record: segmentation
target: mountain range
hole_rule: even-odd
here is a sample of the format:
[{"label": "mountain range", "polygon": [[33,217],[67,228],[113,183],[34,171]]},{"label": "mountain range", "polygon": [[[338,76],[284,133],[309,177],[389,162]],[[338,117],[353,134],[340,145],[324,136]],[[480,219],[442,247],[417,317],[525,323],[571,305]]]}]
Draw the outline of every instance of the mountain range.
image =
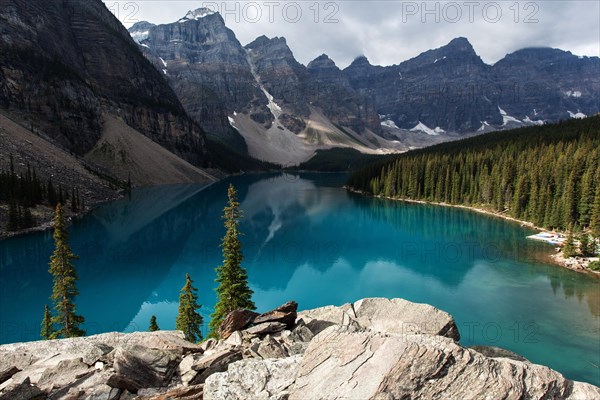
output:
[{"label": "mountain range", "polygon": [[218,13],[202,8],[189,12],[181,19],[169,24],[155,25],[146,21],[135,24],[128,30],[145,55],[166,78],[190,116],[207,131],[234,145],[242,136],[249,152],[254,157],[282,164],[302,162],[311,157],[316,149],[351,147],[366,153],[395,152],[490,131],[544,123],[596,114],[600,111],[600,59],[596,57],[578,57],[566,51],[548,48],[519,49],[491,66],[483,62],[466,38],[456,38],[443,47],[425,52],[414,58],[393,66],[374,66],[362,55],[342,70],[324,53],[305,66],[298,62],[283,37],[268,38],[263,35],[243,47]]},{"label": "mountain range", "polygon": [[599,110],[600,60],[596,57],[579,57],[557,49],[522,49],[491,65],[484,64],[466,38],[454,39],[447,45],[393,66],[374,66],[363,55],[342,70],[324,53],[306,65],[299,63],[283,37],[268,38],[263,35],[243,46],[219,14],[206,9],[192,10],[175,23],[159,25],[141,21],[127,30],[100,0],[3,0],[0,14],[0,169],[6,169],[12,155],[18,172],[34,166],[42,180],[52,178],[57,185],[68,187],[75,183],[92,200],[106,199],[109,193],[131,181],[133,185],[210,181],[222,176],[222,172],[273,167],[248,157],[288,166],[303,163],[317,153],[325,160],[329,149],[349,149],[372,155],[392,153],[490,131],[596,114]]}]

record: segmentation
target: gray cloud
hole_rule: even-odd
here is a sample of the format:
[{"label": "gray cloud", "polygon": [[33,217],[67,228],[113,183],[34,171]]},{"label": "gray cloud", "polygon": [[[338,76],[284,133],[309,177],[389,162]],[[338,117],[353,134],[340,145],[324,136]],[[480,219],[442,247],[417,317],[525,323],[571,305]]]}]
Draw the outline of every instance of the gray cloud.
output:
[{"label": "gray cloud", "polygon": [[176,21],[189,10],[205,6],[219,10],[242,44],[246,44],[263,34],[269,37],[284,36],[297,59],[304,64],[325,52],[343,69],[358,55],[366,55],[373,64],[386,65],[399,63],[429,49],[443,46],[457,36],[467,37],[485,62],[494,63],[507,54],[525,47],[539,46],[560,48],[578,55],[600,56],[600,1],[426,1],[274,1],[169,1],[153,0],[121,1],[103,0],[127,27],[134,22],[144,20],[159,24]]}]

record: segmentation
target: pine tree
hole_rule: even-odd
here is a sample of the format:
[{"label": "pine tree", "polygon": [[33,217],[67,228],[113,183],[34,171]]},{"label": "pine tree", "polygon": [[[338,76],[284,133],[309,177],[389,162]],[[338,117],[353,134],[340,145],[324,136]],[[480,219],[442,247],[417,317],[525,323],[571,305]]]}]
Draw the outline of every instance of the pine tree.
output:
[{"label": "pine tree", "polygon": [[152,332],[160,330],[160,329],[157,323],[157,320],[155,315],[152,315],[150,320],[149,331]]},{"label": "pine tree", "polygon": [[52,334],[51,338],[84,336],[85,332],[78,326],[84,323],[84,318],[76,314],[76,309],[74,300],[78,293],[76,286],[76,282],[78,278],[73,262],[77,257],[72,251],[68,243],[68,233],[65,224],[63,210],[60,202],[56,207],[56,211],[54,219],[54,235],[55,249],[53,254],[50,259],[50,267],[49,272],[52,274],[54,283],[51,298],[54,303],[55,316],[51,320],[59,328]]},{"label": "pine tree", "polygon": [[202,307],[197,303],[198,297],[196,293],[197,289],[193,287],[193,282],[188,274],[186,274],[186,282],[180,293],[178,314],[176,318],[176,329],[182,331],[187,341],[194,342],[202,340],[202,334],[200,328],[203,323],[203,317],[196,311]]},{"label": "pine tree", "polygon": [[595,253],[595,243],[594,239],[590,237],[588,233],[583,233],[580,237],[579,239],[580,243],[580,251],[583,256],[593,256]]},{"label": "pine tree", "polygon": [[234,186],[230,185],[228,189],[228,204],[224,209],[223,217],[226,233],[222,240],[223,264],[216,269],[218,286],[217,291],[217,303],[215,307],[215,312],[211,315],[210,332],[210,337],[218,337],[218,329],[223,319],[232,311],[240,308],[251,310],[256,309],[252,297],[253,291],[249,288],[247,272],[241,265],[243,258],[241,247],[239,225],[243,216]]},{"label": "pine tree", "polygon": [[53,323],[52,321],[52,317],[49,306],[45,304],[44,316],[41,325],[41,331],[40,336],[43,340],[47,340],[51,339],[54,333]]},{"label": "pine tree", "polygon": [[577,252],[575,248],[574,238],[572,228],[570,228],[569,231],[567,238],[564,244],[562,249],[563,255],[564,258],[568,258],[573,257],[577,254]]},{"label": "pine tree", "polygon": [[594,201],[591,213],[590,226],[591,230],[595,237],[600,237],[600,184],[597,183],[596,192],[594,197]]}]

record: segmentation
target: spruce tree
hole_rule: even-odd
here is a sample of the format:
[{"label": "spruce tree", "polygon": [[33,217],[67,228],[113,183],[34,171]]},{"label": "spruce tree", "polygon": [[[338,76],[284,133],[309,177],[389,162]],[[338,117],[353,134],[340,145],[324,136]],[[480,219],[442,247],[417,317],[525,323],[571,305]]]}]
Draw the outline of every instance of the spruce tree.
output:
[{"label": "spruce tree", "polygon": [[240,233],[239,227],[240,221],[243,216],[234,186],[230,185],[228,189],[228,203],[224,210],[223,216],[226,233],[222,240],[223,264],[216,268],[218,285],[217,291],[217,303],[215,307],[215,312],[211,315],[210,330],[210,337],[218,337],[218,329],[224,318],[231,312],[237,309],[255,310],[256,306],[252,300],[253,291],[249,288],[247,272],[241,265],[243,258],[241,243],[239,239]]},{"label": "spruce tree", "polygon": [[183,332],[187,341],[194,342],[192,343],[202,340],[202,334],[200,328],[203,323],[203,317],[196,311],[202,307],[197,303],[198,297],[196,293],[197,289],[193,286],[193,282],[188,274],[186,274],[186,282],[180,293],[178,314],[176,318],[176,329]]},{"label": "spruce tree", "polygon": [[75,297],[79,294],[75,283],[79,279],[72,261],[78,258],[72,251],[68,243],[68,234],[64,219],[63,209],[60,203],[56,207],[56,213],[53,221],[54,225],[54,235],[55,249],[53,254],[50,259],[50,267],[49,272],[52,274],[54,283],[51,298],[54,303],[55,314],[51,321],[59,328],[52,334],[51,338],[84,336],[86,334],[79,326],[84,323],[84,318],[76,314],[76,307],[74,301]]},{"label": "spruce tree", "polygon": [[52,338],[54,331],[51,312],[50,313],[50,308],[47,304],[45,307],[44,316],[41,325],[41,330],[40,337],[44,340],[48,340]]},{"label": "spruce tree", "polygon": [[580,237],[579,239],[580,243],[580,251],[583,256],[593,256],[595,253],[595,241],[589,234],[584,232]]},{"label": "spruce tree", "polygon": [[594,236],[598,238],[600,235],[600,184],[597,183],[596,191],[595,192],[594,201],[591,213],[590,223],[590,227]]},{"label": "spruce tree", "polygon": [[564,244],[562,249],[563,255],[564,258],[568,258],[573,257],[577,254],[575,247],[573,232],[572,228],[570,228],[569,231],[567,238]]},{"label": "spruce tree", "polygon": [[160,329],[157,323],[157,320],[155,315],[152,315],[150,320],[149,331],[152,332],[160,330]]}]

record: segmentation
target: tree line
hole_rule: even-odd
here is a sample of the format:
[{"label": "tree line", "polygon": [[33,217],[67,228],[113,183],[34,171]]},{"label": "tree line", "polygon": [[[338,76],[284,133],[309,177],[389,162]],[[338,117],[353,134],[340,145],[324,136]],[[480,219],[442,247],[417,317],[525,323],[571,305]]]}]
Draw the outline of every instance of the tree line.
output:
[{"label": "tree line", "polygon": [[35,167],[28,165],[26,170],[19,173],[15,172],[14,161],[11,154],[8,169],[3,166],[0,170],[0,203],[8,203],[8,214],[7,231],[16,231],[33,227],[37,222],[30,209],[38,205],[47,205],[54,208],[59,204],[69,204],[71,211],[75,213],[84,208],[84,203],[79,194],[79,189],[74,187],[70,190],[64,190],[62,185],[55,186],[51,178],[44,182],[39,178]]},{"label": "tree line", "polygon": [[600,115],[586,119],[564,121],[556,124],[524,128],[503,132],[496,132],[455,142],[447,143],[403,154],[393,160],[371,165],[355,172],[349,178],[347,186],[372,195],[450,204],[474,206],[505,214],[547,229],[585,231],[600,237],[600,132]]},{"label": "tree line", "polygon": [[[64,219],[63,206],[58,202],[53,222],[55,249],[50,259],[50,272],[53,278],[53,291],[50,297],[53,304],[53,311],[49,305],[45,305],[40,335],[42,339],[51,339],[84,336],[85,332],[80,328],[85,319],[76,313],[75,298],[79,293],[76,287],[78,277],[73,261],[78,258],[72,251],[68,243],[68,234]],[[228,189],[228,203],[224,210],[223,218],[226,232],[222,240],[223,263],[216,268],[218,285],[216,289],[217,303],[211,318],[209,337],[218,338],[221,323],[229,313],[239,308],[256,310],[252,297],[253,291],[249,288],[247,272],[242,266],[243,256],[239,227],[243,214],[237,199],[237,192],[231,184]],[[202,306],[198,302],[197,291],[189,274],[186,274],[185,284],[180,291],[178,313],[176,320],[176,329],[183,332],[187,341],[196,342],[203,339],[201,328],[204,319],[198,311]],[[149,331],[156,331],[160,329],[155,315],[150,318]]]}]

